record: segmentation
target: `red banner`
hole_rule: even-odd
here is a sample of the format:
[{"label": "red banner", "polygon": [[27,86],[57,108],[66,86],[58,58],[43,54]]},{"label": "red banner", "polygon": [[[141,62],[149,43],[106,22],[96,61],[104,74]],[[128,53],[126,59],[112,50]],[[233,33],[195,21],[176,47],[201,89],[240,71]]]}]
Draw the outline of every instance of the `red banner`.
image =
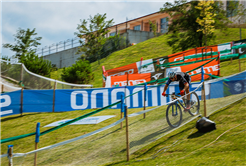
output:
[{"label": "red banner", "polygon": [[106,83],[106,87],[122,86],[126,86],[127,84],[127,79],[128,81],[128,85],[130,86],[138,84],[147,82],[151,80],[151,73],[146,73],[142,74],[132,74],[117,76],[111,76],[107,77]]},{"label": "red banner", "polygon": [[106,71],[108,76],[117,76],[124,75],[128,73],[129,74],[136,74],[138,73],[138,69],[136,63],[134,63],[120,67],[107,70]]}]

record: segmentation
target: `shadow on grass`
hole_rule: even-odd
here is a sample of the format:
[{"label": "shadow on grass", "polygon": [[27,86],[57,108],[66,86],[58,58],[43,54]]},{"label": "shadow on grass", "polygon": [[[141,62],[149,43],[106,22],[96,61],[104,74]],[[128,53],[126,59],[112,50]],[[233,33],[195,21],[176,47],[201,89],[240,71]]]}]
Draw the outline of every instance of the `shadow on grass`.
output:
[{"label": "shadow on grass", "polygon": [[21,118],[25,116],[35,115],[38,113],[28,113],[30,114],[22,115],[17,115],[9,117],[3,117],[1,120],[1,122],[4,122],[10,120]]},{"label": "shadow on grass", "polygon": [[201,136],[207,133],[203,133],[198,131],[188,136],[187,138],[190,139],[196,138]]}]

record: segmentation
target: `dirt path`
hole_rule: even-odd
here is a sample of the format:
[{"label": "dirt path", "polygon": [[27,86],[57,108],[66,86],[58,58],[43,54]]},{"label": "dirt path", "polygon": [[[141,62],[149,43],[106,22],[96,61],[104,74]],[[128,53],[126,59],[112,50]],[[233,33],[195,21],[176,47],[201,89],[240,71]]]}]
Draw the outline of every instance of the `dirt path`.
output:
[{"label": "dirt path", "polygon": [[13,87],[20,88],[20,86],[14,83],[12,83],[1,77],[0,78],[0,82],[2,82],[3,84],[0,83],[1,87],[1,92],[3,91],[6,92],[10,92],[15,91],[18,90]]}]

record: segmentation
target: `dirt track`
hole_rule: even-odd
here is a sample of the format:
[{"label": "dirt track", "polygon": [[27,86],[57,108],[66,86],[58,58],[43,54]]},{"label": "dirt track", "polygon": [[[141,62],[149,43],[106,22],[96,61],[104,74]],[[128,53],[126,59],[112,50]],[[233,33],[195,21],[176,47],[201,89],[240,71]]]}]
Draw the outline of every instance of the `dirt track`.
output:
[{"label": "dirt track", "polygon": [[[16,84],[12,83],[1,77],[0,78],[0,82],[2,82],[3,84],[0,83],[1,87],[0,88],[1,88],[1,92],[3,91],[6,92],[10,92],[18,90],[14,88],[10,88],[13,87],[15,87],[19,88],[21,87]],[[4,84],[7,85],[5,84],[9,85],[9,86],[4,86]],[[10,86],[11,86],[12,87],[8,87]]]}]

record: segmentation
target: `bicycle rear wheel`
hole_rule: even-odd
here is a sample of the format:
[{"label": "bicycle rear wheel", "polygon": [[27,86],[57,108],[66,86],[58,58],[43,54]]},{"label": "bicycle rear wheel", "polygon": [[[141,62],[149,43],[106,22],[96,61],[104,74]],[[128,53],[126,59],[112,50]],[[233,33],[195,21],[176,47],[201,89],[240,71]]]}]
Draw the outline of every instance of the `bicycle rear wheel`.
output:
[{"label": "bicycle rear wheel", "polygon": [[166,112],[166,116],[167,122],[168,123],[170,127],[176,128],[176,127],[180,126],[180,125],[182,121],[182,112],[180,107],[177,103],[173,103],[173,104],[168,105]]},{"label": "bicycle rear wheel", "polygon": [[198,115],[200,108],[200,103],[198,95],[194,92],[192,94],[191,92],[190,99],[191,108],[188,110],[189,114],[193,116]]}]

